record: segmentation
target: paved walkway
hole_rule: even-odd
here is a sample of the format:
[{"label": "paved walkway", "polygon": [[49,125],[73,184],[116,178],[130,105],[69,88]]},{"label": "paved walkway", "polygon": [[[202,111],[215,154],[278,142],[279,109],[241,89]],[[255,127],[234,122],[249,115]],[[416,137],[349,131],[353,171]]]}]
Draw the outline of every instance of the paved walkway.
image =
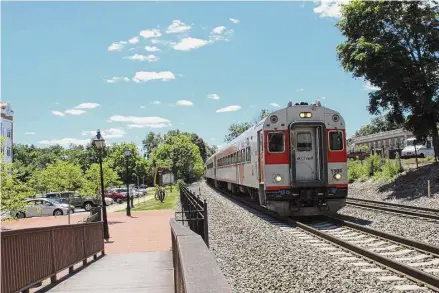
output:
[{"label": "paved walkway", "polygon": [[[50,289],[49,292],[131,292],[170,293],[174,291],[171,234],[169,220],[174,217],[174,210],[163,211],[132,212],[132,217],[128,217],[122,212],[112,212],[108,213],[110,239],[109,243],[105,243],[105,249],[106,255]],[[69,270],[58,273],[58,278],[64,278]],[[37,293],[39,288],[30,290]],[[42,288],[42,292],[47,291]],[[46,280],[43,285],[47,284]]]}]

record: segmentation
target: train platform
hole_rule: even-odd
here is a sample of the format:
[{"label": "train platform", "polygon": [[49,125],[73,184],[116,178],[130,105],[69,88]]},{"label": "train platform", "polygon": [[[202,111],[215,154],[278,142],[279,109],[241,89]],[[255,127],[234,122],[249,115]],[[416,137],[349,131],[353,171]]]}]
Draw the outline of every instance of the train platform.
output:
[{"label": "train platform", "polygon": [[170,219],[174,217],[174,211],[158,211],[132,212],[132,217],[127,217],[124,212],[112,212],[108,213],[110,240],[105,243],[105,251],[106,255],[73,274],[60,274],[57,278],[65,279],[55,285],[50,285],[41,291],[33,289],[32,292],[137,292],[163,293],[174,292],[174,276],[172,254],[171,229],[169,223]]}]

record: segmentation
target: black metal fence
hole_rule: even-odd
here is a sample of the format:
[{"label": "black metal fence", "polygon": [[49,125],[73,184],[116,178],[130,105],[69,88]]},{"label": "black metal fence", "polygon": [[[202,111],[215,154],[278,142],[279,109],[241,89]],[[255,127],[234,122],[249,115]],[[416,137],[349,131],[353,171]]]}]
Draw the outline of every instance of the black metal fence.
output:
[{"label": "black metal fence", "polygon": [[208,219],[207,204],[206,200],[203,201],[200,197],[183,185],[180,185],[179,189],[180,193],[181,211],[174,212],[177,214],[181,214],[181,220],[176,217],[176,221],[181,221],[185,226],[185,221],[188,226],[192,231],[196,233],[202,237],[207,247],[209,247],[208,226]]}]

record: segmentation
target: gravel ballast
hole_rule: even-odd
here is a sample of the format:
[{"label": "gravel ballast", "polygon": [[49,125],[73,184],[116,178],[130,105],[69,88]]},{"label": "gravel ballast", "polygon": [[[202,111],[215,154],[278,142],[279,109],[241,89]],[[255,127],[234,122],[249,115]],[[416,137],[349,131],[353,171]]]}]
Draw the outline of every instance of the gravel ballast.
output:
[{"label": "gravel ballast", "polygon": [[[305,240],[294,234],[297,229],[282,229],[255,215],[227,199],[203,182],[190,186],[197,194],[200,186],[202,197],[208,201],[209,229],[209,239],[210,249],[214,255],[222,271],[235,292],[243,293],[248,292],[359,292],[398,292],[393,288],[395,285],[414,284],[408,281],[380,281],[376,277],[386,275],[395,275],[389,271],[378,273],[363,272],[362,269],[376,267],[375,265],[364,267],[355,267],[352,262],[340,259],[351,255],[330,255],[330,251],[323,251],[308,241],[316,240]],[[360,257],[356,262],[364,262]],[[430,292],[429,289],[421,292]]]},{"label": "gravel ballast", "polygon": [[[338,214],[352,217],[357,219],[347,219],[343,217],[341,218],[360,224],[364,224],[368,227],[386,232],[386,233],[398,235],[407,238],[427,243],[431,245],[437,246],[439,242],[439,221],[417,218],[406,216],[402,216],[384,211],[366,209],[353,206],[346,206],[339,211]],[[369,221],[369,223],[364,223],[364,221]],[[357,221],[358,218],[361,221]]]}]

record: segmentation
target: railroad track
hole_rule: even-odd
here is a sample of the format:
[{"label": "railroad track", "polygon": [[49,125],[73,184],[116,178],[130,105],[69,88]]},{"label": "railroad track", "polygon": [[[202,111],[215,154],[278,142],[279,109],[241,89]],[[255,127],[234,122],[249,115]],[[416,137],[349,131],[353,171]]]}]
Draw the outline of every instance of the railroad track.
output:
[{"label": "railroad track", "polygon": [[439,210],[435,209],[419,207],[390,203],[362,199],[354,198],[348,198],[345,204],[369,209],[381,210],[398,214],[415,216],[416,217],[424,218],[428,219],[439,220]]},{"label": "railroad track", "polygon": [[[338,260],[352,266],[359,267],[363,272],[377,274],[377,278],[383,281],[398,283],[393,287],[397,290],[421,290],[427,288],[439,292],[439,247],[433,246],[352,223],[335,217],[323,216],[311,221],[282,217],[275,213],[251,202],[243,197],[234,196],[222,190],[216,190],[244,206],[257,216],[277,226],[281,229],[319,249],[327,252]],[[407,279],[415,283],[408,284]]]}]

